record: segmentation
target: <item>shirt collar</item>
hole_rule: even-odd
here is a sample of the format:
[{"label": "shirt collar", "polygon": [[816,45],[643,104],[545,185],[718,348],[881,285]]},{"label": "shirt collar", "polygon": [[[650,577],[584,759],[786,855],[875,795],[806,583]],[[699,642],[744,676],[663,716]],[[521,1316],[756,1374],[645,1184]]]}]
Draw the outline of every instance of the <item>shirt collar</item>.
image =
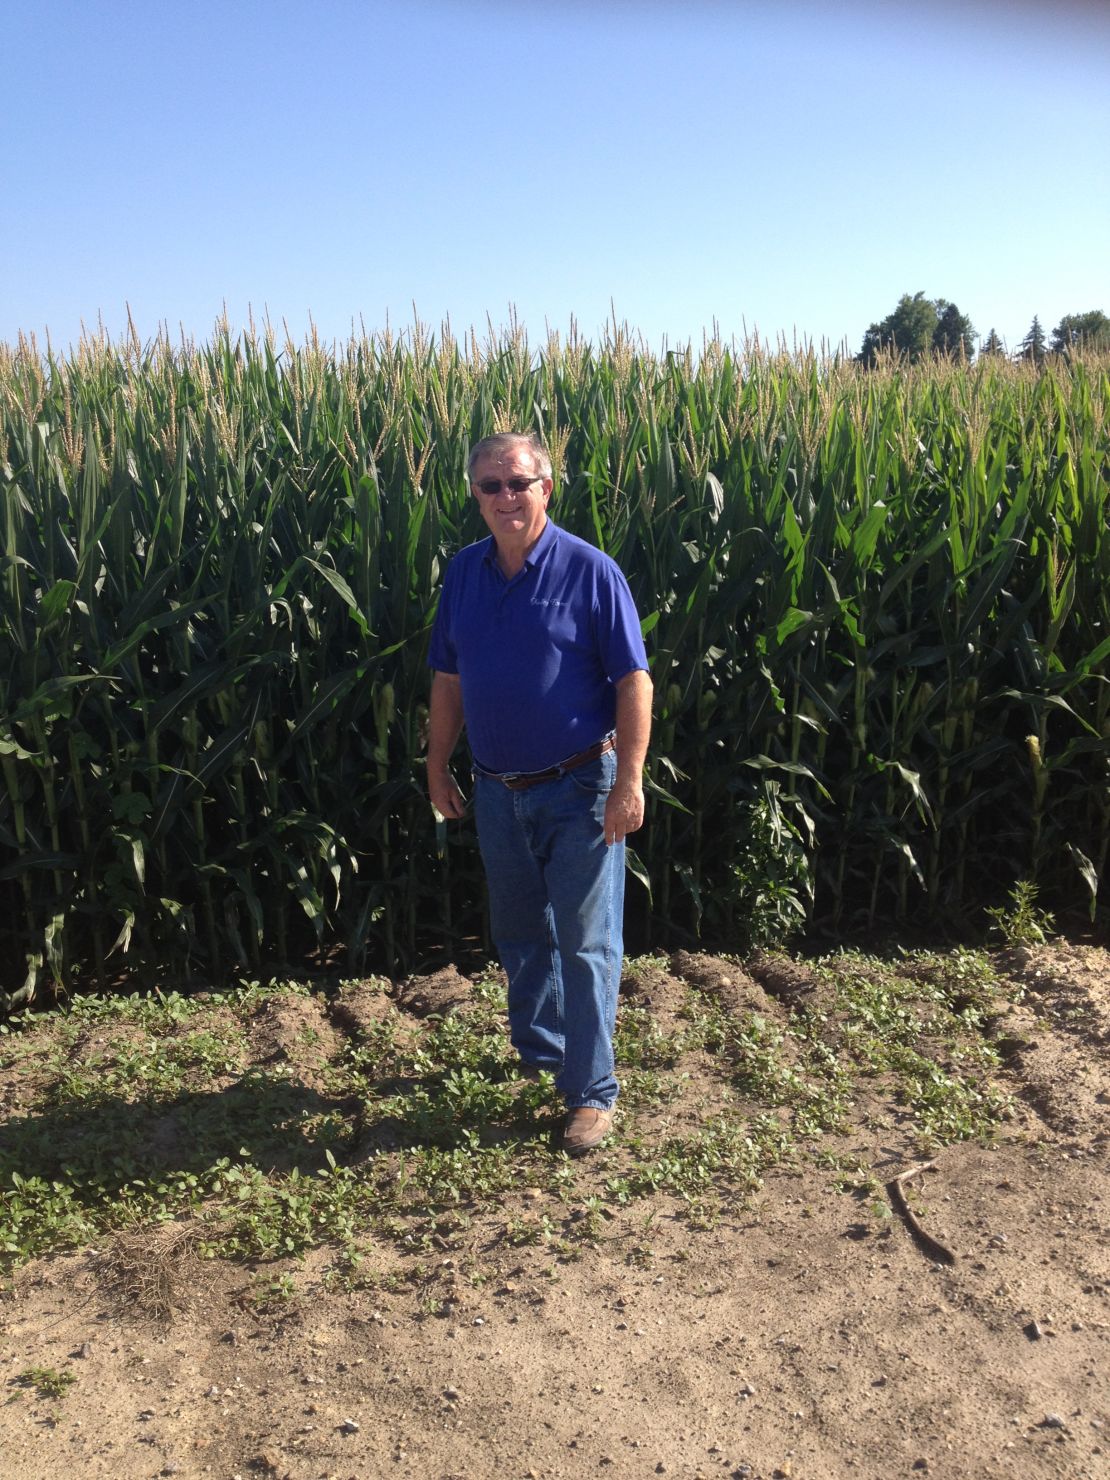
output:
[{"label": "shirt collar", "polygon": [[[539,538],[525,559],[525,567],[535,567],[547,557],[557,540],[560,531],[549,517]],[[491,534],[486,541],[483,559],[488,564],[495,564],[497,553],[495,539]]]}]

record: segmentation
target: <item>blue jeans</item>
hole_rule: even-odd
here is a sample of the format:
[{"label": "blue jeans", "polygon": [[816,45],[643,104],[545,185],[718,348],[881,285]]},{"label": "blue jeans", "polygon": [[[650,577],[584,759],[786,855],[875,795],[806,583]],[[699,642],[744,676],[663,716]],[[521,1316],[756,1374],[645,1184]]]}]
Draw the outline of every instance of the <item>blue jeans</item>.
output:
[{"label": "blue jeans", "polygon": [[615,780],[616,756],[612,751],[558,778],[514,792],[492,777],[474,774],[474,804],[480,847],[488,883],[492,934],[509,980],[510,1039],[522,1060],[551,1071],[568,1107],[610,1108],[617,1095],[613,1041],[621,967],[625,855],[624,842],[607,847],[603,832],[604,804]]}]

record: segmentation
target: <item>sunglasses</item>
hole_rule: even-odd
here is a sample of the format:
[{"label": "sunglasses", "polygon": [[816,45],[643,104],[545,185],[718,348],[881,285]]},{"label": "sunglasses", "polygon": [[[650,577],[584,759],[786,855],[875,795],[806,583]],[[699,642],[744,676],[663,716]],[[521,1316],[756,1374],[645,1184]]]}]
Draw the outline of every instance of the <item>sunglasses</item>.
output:
[{"label": "sunglasses", "polygon": [[514,494],[521,494],[527,491],[534,483],[543,481],[542,474],[529,478],[521,476],[511,477],[504,480],[496,478],[486,478],[478,481],[473,485],[483,494],[489,496],[495,496],[500,493],[503,487]]}]

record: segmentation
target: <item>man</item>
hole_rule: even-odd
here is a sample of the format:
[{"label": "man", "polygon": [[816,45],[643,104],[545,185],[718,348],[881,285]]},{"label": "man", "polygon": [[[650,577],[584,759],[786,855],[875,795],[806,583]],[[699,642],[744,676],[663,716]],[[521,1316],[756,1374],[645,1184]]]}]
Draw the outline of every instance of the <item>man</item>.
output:
[{"label": "man", "polygon": [[469,455],[468,478],[491,537],[461,550],[447,571],[428,658],[433,671],[428,750],[429,799],[445,818],[462,818],[465,804],[448,766],[465,721],[473,762],[475,816],[489,890],[492,933],[509,979],[510,1034],[525,1076],[550,1070],[567,1106],[562,1148],[578,1156],[599,1145],[609,1133],[617,1086],[612,1042],[621,969],[625,836],[640,827],[644,813],[642,775],[649,735],[652,692],[640,627],[626,581],[611,558],[551,523],[546,512],[553,486],[549,456],[538,439],[502,433],[479,442]]}]

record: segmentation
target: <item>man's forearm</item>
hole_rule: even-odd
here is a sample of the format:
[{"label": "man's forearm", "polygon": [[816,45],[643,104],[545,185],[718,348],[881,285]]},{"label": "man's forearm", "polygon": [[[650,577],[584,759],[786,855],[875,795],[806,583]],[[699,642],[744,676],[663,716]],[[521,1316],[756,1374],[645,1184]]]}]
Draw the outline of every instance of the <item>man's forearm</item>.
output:
[{"label": "man's forearm", "polygon": [[463,728],[463,707],[460,681],[457,676],[436,671],[433,675],[430,700],[427,765],[429,774],[447,774],[450,760]]},{"label": "man's forearm", "polygon": [[649,674],[641,669],[628,674],[617,684],[616,707],[616,734],[617,768],[616,785],[640,785],[650,737],[653,689]]}]

